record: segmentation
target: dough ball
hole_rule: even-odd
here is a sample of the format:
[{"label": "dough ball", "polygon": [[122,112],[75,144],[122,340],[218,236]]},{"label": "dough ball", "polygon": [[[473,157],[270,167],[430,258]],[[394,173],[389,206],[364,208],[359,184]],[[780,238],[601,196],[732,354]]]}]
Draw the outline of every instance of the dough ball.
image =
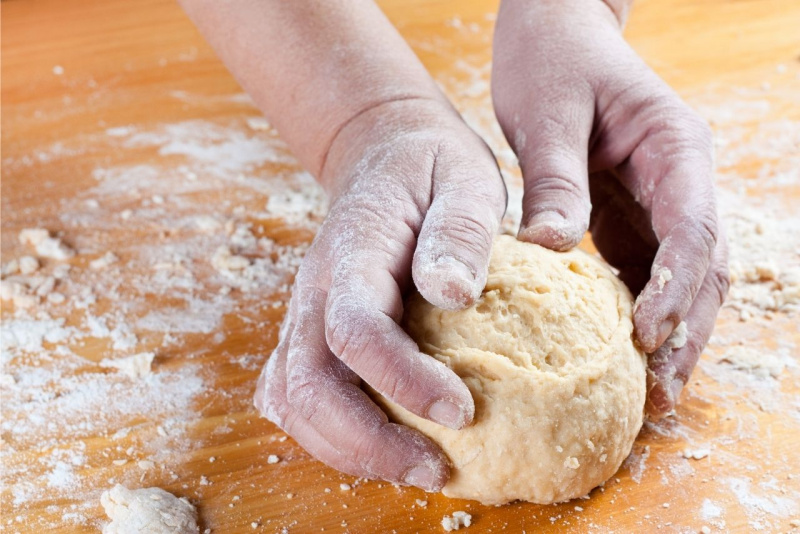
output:
[{"label": "dough ball", "polygon": [[627,288],[603,262],[577,249],[563,254],[501,235],[494,244],[486,288],[477,302],[465,311],[447,311],[433,307],[417,293],[407,303],[404,325],[422,351],[440,360],[464,380],[476,402],[474,424],[457,432],[418,417],[384,399],[378,399],[392,419],[419,430],[439,444],[452,462],[452,477],[443,490],[445,496],[478,500],[485,504],[501,504],[516,500],[547,504],[583,496],[612,476],[627,456],[642,425],[646,378],[646,357],[632,342],[632,298]]},{"label": "dough ball", "polygon": [[119,484],[101,495],[101,504],[111,520],[102,530],[103,534],[199,534],[196,509],[184,498],[179,498],[159,488],[155,487],[135,490],[130,490]]}]

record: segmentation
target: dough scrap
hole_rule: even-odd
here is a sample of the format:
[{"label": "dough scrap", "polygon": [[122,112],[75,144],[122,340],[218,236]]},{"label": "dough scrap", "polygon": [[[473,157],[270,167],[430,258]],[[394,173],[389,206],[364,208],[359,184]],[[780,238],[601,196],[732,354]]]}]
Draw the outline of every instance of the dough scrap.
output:
[{"label": "dough scrap", "polygon": [[416,428],[439,444],[452,462],[451,478],[442,491],[448,497],[474,499],[486,504],[501,504],[517,500],[546,504],[584,496],[613,475],[628,455],[642,424],[646,390],[646,355],[633,345],[632,298],[626,286],[599,260],[579,250],[559,253],[503,235],[495,240],[486,287],[477,302],[467,310],[447,311],[433,307],[417,293],[408,300],[403,325],[422,350],[445,364],[464,380],[475,401],[474,424],[461,430],[452,430],[414,415],[376,394],[376,399],[394,421]]},{"label": "dough scrap", "polygon": [[155,357],[154,352],[145,352],[118,359],[105,359],[100,362],[100,366],[106,368],[114,368],[122,372],[133,379],[137,379],[142,378],[150,374],[152,363]]},{"label": "dough scrap", "polygon": [[199,534],[196,509],[184,498],[178,498],[162,489],[154,487],[135,490],[131,490],[117,483],[114,488],[101,494],[101,503],[111,522],[104,526],[102,534]]}]

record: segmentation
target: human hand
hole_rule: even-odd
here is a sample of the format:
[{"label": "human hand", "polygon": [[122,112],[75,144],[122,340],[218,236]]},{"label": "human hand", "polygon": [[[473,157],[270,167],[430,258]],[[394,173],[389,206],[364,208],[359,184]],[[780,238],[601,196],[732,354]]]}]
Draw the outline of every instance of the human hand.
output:
[{"label": "human hand", "polygon": [[458,430],[472,421],[475,407],[469,391],[460,378],[440,362],[422,353],[398,324],[403,315],[403,295],[413,280],[423,297],[437,306],[453,310],[471,304],[480,294],[486,281],[491,244],[506,205],[505,187],[490,150],[446,102],[421,99],[388,102],[358,115],[339,132],[327,156],[320,180],[330,194],[331,208],[298,273],[278,344],[258,382],[255,400],[258,410],[292,436],[316,458],[337,469],[358,476],[414,485],[430,491],[441,489],[450,475],[447,460],[436,444],[417,431],[390,422],[360,387],[361,379],[383,395],[417,415]]},{"label": "human hand", "polygon": [[492,81],[495,112],[506,136],[519,158],[525,185],[522,223],[518,238],[562,251],[578,244],[588,227],[597,249],[638,297],[634,313],[635,339],[649,355],[647,412],[658,418],[673,408],[712,331],[717,313],[728,291],[727,250],[724,234],[717,220],[710,129],[631,49],[621,35],[620,22],[607,4],[599,0],[567,0],[559,2],[504,0],[496,24]]}]

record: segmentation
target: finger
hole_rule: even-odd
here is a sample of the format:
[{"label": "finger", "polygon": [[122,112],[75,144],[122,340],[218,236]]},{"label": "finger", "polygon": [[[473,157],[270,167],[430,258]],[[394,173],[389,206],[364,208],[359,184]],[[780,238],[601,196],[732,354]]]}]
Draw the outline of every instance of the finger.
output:
[{"label": "finger", "polygon": [[[713,190],[710,145],[698,142],[700,147],[685,148],[676,151],[661,180],[655,179],[654,192],[650,203],[654,230],[660,244],[651,269],[651,278],[637,300],[637,307],[634,320],[638,341],[646,351],[651,352],[661,345],[688,312],[700,289],[711,261],[717,242],[717,223],[715,195]],[[635,157],[637,166],[642,163]],[[643,173],[648,171],[640,167]]]},{"label": "finger", "polygon": [[306,450],[315,458],[338,470],[357,476],[365,476],[362,468],[350,455],[341,453],[332,446],[322,434],[300,416],[297,411],[290,406],[286,394],[286,355],[289,341],[280,343],[270,357],[262,372],[258,381],[254,400],[256,408],[269,420],[288,433]]},{"label": "finger", "polygon": [[[286,392],[288,404],[296,411],[297,417],[283,420],[292,435],[310,435],[305,425],[309,425],[341,455],[349,456],[358,476],[376,477],[396,482],[414,485],[430,491],[441,489],[450,474],[446,458],[435,444],[419,433],[406,427],[388,422],[387,417],[359,387],[358,376],[328,350],[325,329],[325,303],[328,295],[316,288],[300,288],[297,297],[301,304],[297,322],[289,343],[286,368]],[[324,449],[315,449],[324,454],[330,452]],[[331,459],[326,455],[323,460]]]},{"label": "finger", "polygon": [[714,259],[707,273],[702,286],[685,319],[686,337],[679,335],[671,336],[649,359],[647,378],[648,393],[646,410],[652,417],[659,418],[674,408],[682,389],[687,382],[713,330],[718,312],[725,298],[730,284],[727,265],[727,243],[723,232],[720,232],[720,238],[714,253]]},{"label": "finger", "polygon": [[507,134],[519,159],[524,181],[523,210],[519,238],[556,250],[568,250],[580,242],[588,227],[591,208],[587,172],[588,144],[594,116],[594,104],[591,92],[583,88],[570,90],[562,87],[557,92],[550,88],[541,98],[534,98],[510,138]]},{"label": "finger", "polygon": [[639,60],[637,84],[598,93],[600,140],[595,147],[594,165],[618,165],[618,177],[640,205],[651,214],[653,230],[660,244],[652,266],[650,279],[639,296],[634,319],[637,341],[648,352],[654,352],[686,316],[702,284],[712,258],[717,238],[716,206],[713,179],[712,147],[710,129],[670,88]]},{"label": "finger", "polygon": [[391,274],[391,265],[395,260],[388,251],[358,249],[337,255],[332,283],[327,301],[326,324],[326,338],[331,351],[378,392],[415,414],[451,428],[459,429],[470,423],[474,415],[474,403],[468,388],[458,376],[439,361],[419,351],[418,347],[397,323],[402,316],[402,296],[397,283]]},{"label": "finger", "polygon": [[505,209],[505,187],[497,165],[487,147],[479,145],[474,154],[442,147],[437,155],[434,165],[432,200],[419,234],[412,266],[413,281],[424,298],[438,307],[453,310],[471,305],[479,296],[485,286],[492,243]]}]

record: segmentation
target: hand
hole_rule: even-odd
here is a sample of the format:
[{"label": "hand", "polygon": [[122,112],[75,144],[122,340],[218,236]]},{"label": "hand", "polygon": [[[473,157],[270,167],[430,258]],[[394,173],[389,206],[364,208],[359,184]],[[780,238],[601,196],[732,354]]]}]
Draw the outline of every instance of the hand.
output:
[{"label": "hand", "polygon": [[387,417],[360,387],[361,379],[383,395],[417,415],[458,430],[472,421],[475,408],[469,391],[459,377],[438,361],[422,353],[398,324],[403,314],[403,294],[410,286],[412,277],[421,294],[434,305],[452,310],[472,304],[485,286],[492,241],[505,208],[506,196],[504,185],[490,150],[445,102],[421,99],[388,102],[359,115],[341,130],[327,155],[320,180],[331,194],[331,209],[300,268],[278,344],[258,382],[255,401],[258,409],[293,437],[316,458],[337,469],[359,476],[418,486],[428,491],[440,490],[450,475],[446,458],[432,441],[410,428],[388,422]]},{"label": "hand", "polygon": [[[492,82],[495,111],[506,136],[519,158],[525,184],[522,223],[518,238],[563,251],[578,244],[588,227],[597,248],[638,297],[634,313],[635,339],[649,355],[647,412],[657,418],[673,408],[712,331],[717,313],[728,290],[727,251],[724,235],[717,220],[713,175],[711,132],[706,124],[641,60],[622,38],[620,24],[607,4],[598,0],[567,0],[559,2],[503,0],[495,34]],[[683,340],[682,327],[667,341],[683,320],[689,330]]]}]

